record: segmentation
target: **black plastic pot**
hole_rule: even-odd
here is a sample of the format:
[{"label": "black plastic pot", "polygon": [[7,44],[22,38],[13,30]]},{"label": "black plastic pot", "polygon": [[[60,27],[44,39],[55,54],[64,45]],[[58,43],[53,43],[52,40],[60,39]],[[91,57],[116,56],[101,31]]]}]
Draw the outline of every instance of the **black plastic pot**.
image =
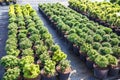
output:
[{"label": "black plastic pot", "polygon": [[118,67],[110,67],[109,74],[111,76],[117,76],[119,74],[120,68]]},{"label": "black plastic pot", "polygon": [[97,67],[98,66],[94,64],[94,76],[100,79],[106,79],[108,75],[109,68],[104,68],[104,69]]},{"label": "black plastic pot", "polygon": [[48,76],[42,76],[42,80],[57,80],[56,77],[57,76],[46,77]]},{"label": "black plastic pot", "polygon": [[67,69],[68,70],[63,73],[61,71],[59,66],[57,66],[56,69],[58,73],[58,79],[61,80],[68,80],[71,70],[72,72],[71,68]]},{"label": "black plastic pot", "polygon": [[0,2],[0,5],[3,6],[4,4],[4,2]]},{"label": "black plastic pot", "polygon": [[13,4],[16,4],[16,1],[13,1]]},{"label": "black plastic pot", "polygon": [[59,77],[58,75],[59,80],[68,80],[70,73],[65,74],[61,73],[58,73]]},{"label": "black plastic pot", "polygon": [[76,54],[74,55],[79,55],[79,47],[75,45],[73,45],[73,52]]},{"label": "black plastic pot", "polygon": [[0,5],[2,5],[2,2],[0,2]]},{"label": "black plastic pot", "polygon": [[81,61],[86,62],[86,57],[87,57],[83,52],[82,54],[79,50],[80,56],[80,60],[83,60]]},{"label": "black plastic pot", "polygon": [[9,5],[10,3],[11,2],[6,2],[6,5]]},{"label": "black plastic pot", "polygon": [[86,60],[86,64],[88,69],[93,69],[93,66],[94,62],[90,60],[89,59],[87,56]]}]

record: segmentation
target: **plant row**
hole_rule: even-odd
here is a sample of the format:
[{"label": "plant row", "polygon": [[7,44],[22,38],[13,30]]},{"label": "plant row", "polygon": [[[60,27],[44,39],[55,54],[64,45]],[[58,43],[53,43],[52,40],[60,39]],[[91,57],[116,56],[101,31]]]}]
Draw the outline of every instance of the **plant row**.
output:
[{"label": "plant row", "polygon": [[108,26],[114,29],[119,29],[120,25],[120,15],[119,10],[120,12],[120,6],[117,4],[113,4],[109,2],[92,2],[88,0],[83,1],[81,0],[69,0],[69,6],[74,9],[77,10],[77,11],[82,13],[86,15],[91,19],[96,21],[106,26]]},{"label": "plant row", "polygon": [[16,4],[16,0],[0,0],[0,5],[3,5],[4,1],[8,6],[10,3]]},{"label": "plant row", "polygon": [[36,12],[29,4],[25,5],[21,5],[15,4],[17,5],[10,5],[9,10],[9,17],[8,34],[8,38],[6,42],[6,53],[7,55],[1,58],[0,63],[1,65],[5,67],[5,71],[7,71],[4,73],[3,80],[42,80],[48,80],[48,79],[52,80],[56,80],[56,73],[58,73],[58,76],[59,80],[65,80],[68,78],[71,71],[70,61],[66,59],[67,57],[67,55],[63,52],[61,51],[60,47],[56,44],[54,44],[54,42],[52,38],[52,36],[44,26],[44,25],[40,19]]},{"label": "plant row", "polygon": [[[111,28],[103,27],[105,26],[99,25],[99,24],[89,20],[87,17],[80,14],[74,11],[69,8],[65,7],[62,5],[58,3],[54,4],[49,4],[50,3],[46,4],[39,4],[39,10],[44,14],[54,26],[53,26],[56,30],[66,41],[70,46],[68,47],[72,50],[79,55],[81,60],[86,61],[87,66],[91,69],[93,69],[94,66],[94,72],[96,77],[101,78],[106,78],[108,73],[108,70],[111,75],[117,75],[119,71],[119,62],[118,64],[120,53],[120,49],[119,45],[120,41],[120,37],[116,35],[118,34],[113,33]],[[117,72],[114,74],[112,71],[116,70],[117,68]],[[106,72],[102,74],[102,70]],[[102,75],[97,75],[98,72],[99,73]],[[97,72],[96,74],[96,70]]]}]

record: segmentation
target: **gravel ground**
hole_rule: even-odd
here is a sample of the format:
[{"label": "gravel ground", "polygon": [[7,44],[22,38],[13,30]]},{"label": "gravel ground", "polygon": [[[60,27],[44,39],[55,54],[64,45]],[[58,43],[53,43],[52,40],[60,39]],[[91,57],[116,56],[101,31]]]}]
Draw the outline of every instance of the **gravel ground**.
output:
[{"label": "gravel ground", "polygon": [[[18,0],[18,3],[21,4],[26,4],[28,3],[32,5],[34,9],[36,9],[37,12],[41,19],[43,20],[44,24],[48,29],[50,33],[51,33],[56,44],[59,44],[62,50],[63,51],[68,55],[68,59],[71,60],[72,70],[73,68],[72,74],[70,76],[69,80],[97,80],[97,79],[93,77],[93,75],[92,71],[89,71],[86,66],[82,61],[80,61],[79,57],[74,55],[73,53],[72,55],[68,49],[68,48],[67,44],[63,41],[61,37],[60,37],[56,34],[55,30],[54,30],[49,26],[53,26],[43,17],[44,16],[40,14],[38,10],[38,3],[46,3],[46,2],[50,3],[54,3],[58,2],[62,3],[62,4],[67,6],[68,5],[67,0]],[[5,55],[5,51],[4,48],[5,46],[5,42],[7,38],[7,33],[8,17],[8,7],[6,6],[0,6],[0,58]],[[4,70],[2,66],[0,66],[0,80],[1,80],[2,76],[4,72]],[[116,80],[114,79],[106,79],[109,80]]]}]

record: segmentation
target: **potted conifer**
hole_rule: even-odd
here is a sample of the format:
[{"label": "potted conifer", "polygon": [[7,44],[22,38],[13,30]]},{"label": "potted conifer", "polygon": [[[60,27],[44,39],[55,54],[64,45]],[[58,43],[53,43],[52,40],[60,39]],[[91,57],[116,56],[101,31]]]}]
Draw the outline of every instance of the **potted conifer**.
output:
[{"label": "potted conifer", "polygon": [[50,60],[46,60],[45,63],[45,65],[42,71],[41,70],[42,80],[56,80],[56,72],[55,67],[56,63],[54,61]]},{"label": "potted conifer", "polygon": [[95,60],[94,69],[94,76],[100,79],[103,79],[107,78],[109,69],[108,67],[109,63],[108,59],[104,56],[100,55],[99,54]]},{"label": "potted conifer", "polygon": [[68,80],[69,74],[70,76],[71,68],[70,61],[68,60],[62,60],[58,65],[56,68],[56,69],[58,73],[59,79],[62,80]]},{"label": "potted conifer", "polygon": [[36,65],[32,63],[30,64],[25,64],[23,68],[23,74],[24,80],[40,80],[40,74],[39,65]]},{"label": "potted conifer", "polygon": [[106,57],[108,59],[110,68],[109,73],[109,75],[113,76],[117,76],[119,72],[120,68],[119,67],[117,58],[109,54],[107,54]]}]

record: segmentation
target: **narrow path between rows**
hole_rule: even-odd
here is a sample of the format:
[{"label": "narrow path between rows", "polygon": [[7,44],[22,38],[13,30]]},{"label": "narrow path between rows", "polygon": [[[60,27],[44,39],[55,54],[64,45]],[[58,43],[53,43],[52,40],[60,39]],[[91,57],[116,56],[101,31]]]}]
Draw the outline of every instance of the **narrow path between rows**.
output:
[{"label": "narrow path between rows", "polygon": [[[8,7],[6,6],[0,6],[0,58],[5,55],[6,55],[5,48],[5,44],[7,39],[7,35],[8,29],[7,31],[8,21]],[[4,72],[4,69],[1,65],[0,68],[0,80],[1,80],[2,77]]]}]

